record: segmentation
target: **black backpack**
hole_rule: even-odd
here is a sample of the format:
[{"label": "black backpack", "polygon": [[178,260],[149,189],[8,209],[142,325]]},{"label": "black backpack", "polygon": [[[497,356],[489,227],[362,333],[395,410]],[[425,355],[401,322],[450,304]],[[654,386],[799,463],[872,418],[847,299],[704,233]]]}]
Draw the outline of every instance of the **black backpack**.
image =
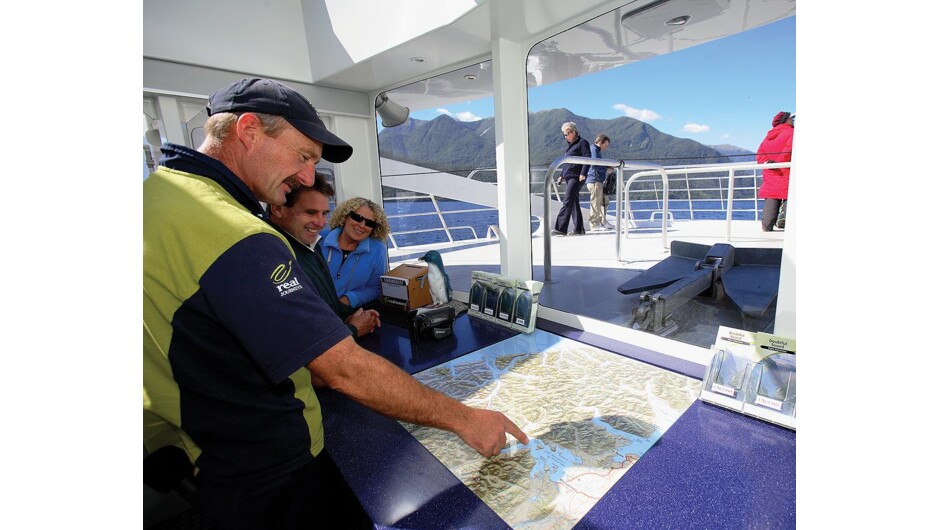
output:
[{"label": "black backpack", "polygon": [[604,191],[605,195],[611,196],[616,193],[616,183],[617,173],[612,171],[607,177],[604,186]]}]

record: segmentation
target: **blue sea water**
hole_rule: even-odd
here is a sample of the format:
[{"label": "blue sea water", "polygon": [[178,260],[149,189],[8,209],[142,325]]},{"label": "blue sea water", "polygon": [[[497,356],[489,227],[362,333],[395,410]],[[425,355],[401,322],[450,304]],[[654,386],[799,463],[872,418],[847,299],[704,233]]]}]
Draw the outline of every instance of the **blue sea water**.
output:
[{"label": "blue sea water", "polygon": [[[486,237],[488,227],[498,225],[498,214],[496,210],[479,205],[448,199],[436,199],[442,215],[437,215],[433,203],[427,199],[411,201],[396,200],[392,201],[386,200],[383,205],[396,243],[400,246],[406,246],[444,242],[448,241],[441,219],[450,230],[451,235],[455,241],[471,240]],[[539,222],[533,218],[532,231],[536,230]],[[421,230],[434,230],[409,234],[404,232],[411,232]]]},{"label": "blue sea water", "polygon": [[[487,236],[487,228],[498,224],[497,210],[456,200],[437,199],[442,215],[437,215],[432,202],[428,199],[412,200],[386,200],[383,205],[390,224],[395,241],[399,247],[444,242],[448,241],[441,219],[448,227],[455,241],[473,240],[475,236],[482,239]],[[726,201],[714,200],[695,200],[691,206],[687,200],[669,200],[669,210],[675,220],[708,219],[725,220]],[[763,203],[760,199],[735,199],[732,210],[732,219],[737,220],[758,220]],[[637,220],[646,220],[656,211],[656,220],[661,217],[662,202],[653,200],[631,201],[631,208]],[[531,227],[534,232],[540,224],[533,216]],[[608,215],[615,215],[615,206],[611,203],[608,208]],[[590,208],[587,199],[581,201],[582,208]],[[419,231],[415,233],[402,233]]]}]

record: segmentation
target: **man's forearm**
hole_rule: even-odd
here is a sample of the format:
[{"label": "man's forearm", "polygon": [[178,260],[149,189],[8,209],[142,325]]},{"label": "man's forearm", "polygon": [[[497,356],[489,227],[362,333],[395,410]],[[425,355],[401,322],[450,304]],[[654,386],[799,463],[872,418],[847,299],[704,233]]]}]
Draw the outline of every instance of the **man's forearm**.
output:
[{"label": "man's forearm", "polygon": [[363,349],[349,339],[342,342],[310,363],[309,368],[329,386],[361,404],[376,411],[399,420],[451,430],[461,421],[466,419],[467,407],[454,399],[428,388],[387,360]]},{"label": "man's forearm", "polygon": [[496,456],[505,445],[507,432],[524,444],[528,444],[528,437],[519,427],[500,412],[468,407],[456,400],[427,387],[399,368],[385,359],[361,348],[351,338],[347,338],[308,364],[314,381],[320,381],[365,406],[394,419],[448,430],[458,435],[465,443],[485,456]]}]

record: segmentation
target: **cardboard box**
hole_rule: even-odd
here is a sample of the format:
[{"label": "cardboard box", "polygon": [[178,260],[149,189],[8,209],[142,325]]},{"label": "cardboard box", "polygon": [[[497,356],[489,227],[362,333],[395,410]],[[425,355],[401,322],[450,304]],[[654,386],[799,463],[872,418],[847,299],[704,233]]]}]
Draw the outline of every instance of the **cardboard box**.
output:
[{"label": "cardboard box", "polygon": [[428,269],[427,265],[401,264],[381,277],[382,295],[383,304],[399,307],[406,311],[431,304],[430,288],[428,278]]}]

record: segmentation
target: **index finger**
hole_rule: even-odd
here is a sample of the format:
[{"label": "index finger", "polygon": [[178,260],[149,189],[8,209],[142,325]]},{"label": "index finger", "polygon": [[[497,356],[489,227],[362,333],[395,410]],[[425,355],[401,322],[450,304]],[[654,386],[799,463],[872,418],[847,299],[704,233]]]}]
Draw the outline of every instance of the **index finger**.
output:
[{"label": "index finger", "polygon": [[529,442],[528,436],[513,422],[509,419],[505,417],[505,431],[515,437],[516,439],[524,444],[528,444]]}]

